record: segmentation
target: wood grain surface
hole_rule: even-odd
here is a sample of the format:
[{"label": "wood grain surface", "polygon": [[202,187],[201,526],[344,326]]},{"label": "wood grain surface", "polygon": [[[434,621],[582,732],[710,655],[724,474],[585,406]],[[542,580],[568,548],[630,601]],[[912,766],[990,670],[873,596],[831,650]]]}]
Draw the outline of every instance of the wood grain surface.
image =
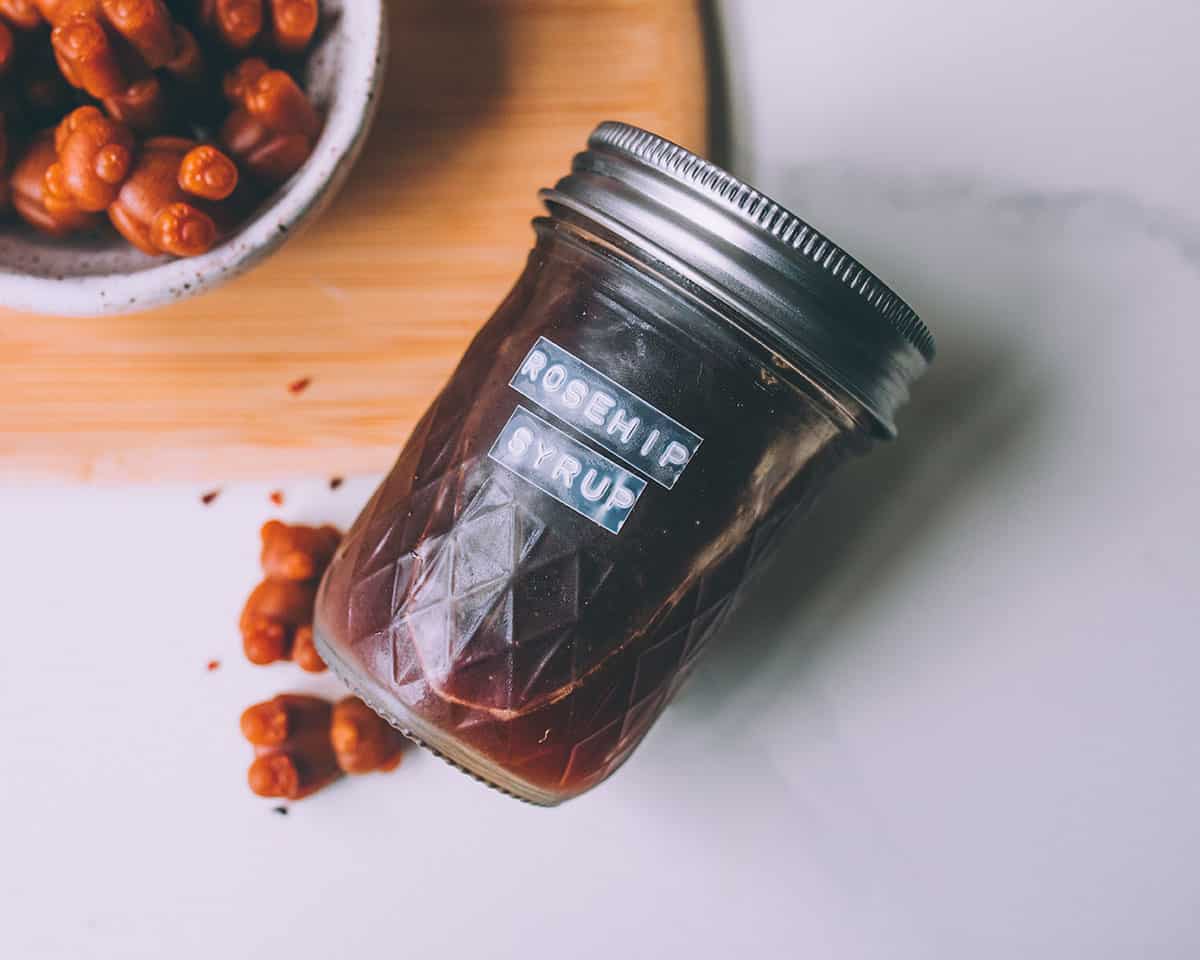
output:
[{"label": "wood grain surface", "polygon": [[[392,47],[386,91],[370,141],[346,188],[326,214],[267,263],[214,293],[151,312],[113,318],[71,319],[0,313],[0,481],[114,482],[177,480],[209,482],[290,474],[342,474],[385,469],[477,328],[486,320],[516,277],[533,239],[528,221],[540,212],[535,192],[561,176],[597,121],[617,118],[648,127],[696,149],[705,147],[706,83],[701,18],[694,0],[395,0],[389,3]],[[307,390],[293,395],[287,385],[311,377]]]}]

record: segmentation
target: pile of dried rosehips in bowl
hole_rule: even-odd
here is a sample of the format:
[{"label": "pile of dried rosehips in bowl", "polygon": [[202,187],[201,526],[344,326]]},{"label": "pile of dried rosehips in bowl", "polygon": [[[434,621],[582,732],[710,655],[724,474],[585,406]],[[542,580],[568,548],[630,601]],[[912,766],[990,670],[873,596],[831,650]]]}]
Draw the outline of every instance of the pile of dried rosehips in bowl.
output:
[{"label": "pile of dried rosehips in bowl", "polygon": [[55,238],[98,227],[106,220],[132,245],[150,255],[194,256],[205,253],[246,219],[262,200],[298,171],[312,151],[321,127],[321,116],[297,79],[322,18],[318,0],[0,0],[0,219],[17,217]]}]

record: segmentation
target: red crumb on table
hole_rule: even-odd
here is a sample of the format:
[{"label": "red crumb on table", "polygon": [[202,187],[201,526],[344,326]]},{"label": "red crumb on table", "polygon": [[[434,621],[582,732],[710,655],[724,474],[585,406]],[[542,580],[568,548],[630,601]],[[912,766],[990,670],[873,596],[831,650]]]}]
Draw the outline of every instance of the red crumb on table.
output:
[{"label": "red crumb on table", "polygon": [[221,665],[221,661],[216,659],[208,661],[206,666],[208,672],[213,672],[219,669]]},{"label": "red crumb on table", "polygon": [[336,491],[344,484],[344,478],[340,476],[335,476],[329,479],[329,489]]},{"label": "red crumb on table", "polygon": [[311,385],[312,381],[311,377],[305,377],[296,380],[289,384],[288,389],[291,394],[297,395],[305,391]]},{"label": "red crumb on table", "polygon": [[220,489],[207,492],[201,495],[200,499],[203,505],[209,506],[217,499],[220,494]]},{"label": "red crumb on table", "polygon": [[285,501],[284,495],[282,491],[276,490],[269,493],[269,498],[272,504],[279,507],[283,506]]}]

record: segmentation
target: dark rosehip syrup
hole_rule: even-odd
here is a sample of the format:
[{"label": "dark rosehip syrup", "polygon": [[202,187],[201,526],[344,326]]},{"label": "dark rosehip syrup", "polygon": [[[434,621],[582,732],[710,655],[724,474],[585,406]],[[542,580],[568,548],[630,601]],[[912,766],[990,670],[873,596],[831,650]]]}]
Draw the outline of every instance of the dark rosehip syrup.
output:
[{"label": "dark rosehip syrup", "polygon": [[584,792],[611,774],[631,753],[678,689],[789,519],[804,511],[836,465],[894,433],[894,415],[933,356],[933,338],[909,306],[848,253],[769,198],[680,146],[626,124],[606,123],[597,129],[565,178],[542,195],[550,215],[535,222],[538,241],[513,291],[480,332],[339,549],[319,592],[314,629],[321,657],[377,712],[467,771],[523,799],[551,805]]},{"label": "dark rosehip syrup", "polygon": [[[785,519],[804,506],[832,466],[869,445],[871,432],[853,401],[774,365],[770,353],[734,329],[683,307],[657,286],[633,282],[629,267],[604,256],[565,226],[542,223],[538,247],[515,290],[473,342],[457,370],[415,430],[387,478],[350,531],[323,585],[318,605],[318,635],[326,658],[380,713],[451,759],[502,788],[536,802],[553,803],[577,794],[608,776],[642,739],[724,619],[739,588],[768,551]],[[555,413],[555,403],[532,401],[509,384],[543,337],[700,436],[704,442],[670,489],[650,479],[616,535],[488,456],[514,411],[522,407],[578,444],[588,439]],[[594,493],[606,478],[571,471],[569,462],[555,482],[570,478],[572,494],[590,477]],[[611,425],[615,410],[600,402],[592,408]],[[548,478],[561,453],[548,455],[541,474]]]}]

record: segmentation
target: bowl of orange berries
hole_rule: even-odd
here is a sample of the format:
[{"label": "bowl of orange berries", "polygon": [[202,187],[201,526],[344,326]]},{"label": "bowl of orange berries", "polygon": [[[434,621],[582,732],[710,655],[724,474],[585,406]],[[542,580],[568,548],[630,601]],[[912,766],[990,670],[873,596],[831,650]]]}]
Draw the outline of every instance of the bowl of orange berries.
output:
[{"label": "bowl of orange berries", "polygon": [[365,140],[379,97],[387,44],[383,0],[0,0],[0,306],[58,315],[97,315],[143,310],[202,292],[243,272],[270,255],[328,203],[347,176]]}]

